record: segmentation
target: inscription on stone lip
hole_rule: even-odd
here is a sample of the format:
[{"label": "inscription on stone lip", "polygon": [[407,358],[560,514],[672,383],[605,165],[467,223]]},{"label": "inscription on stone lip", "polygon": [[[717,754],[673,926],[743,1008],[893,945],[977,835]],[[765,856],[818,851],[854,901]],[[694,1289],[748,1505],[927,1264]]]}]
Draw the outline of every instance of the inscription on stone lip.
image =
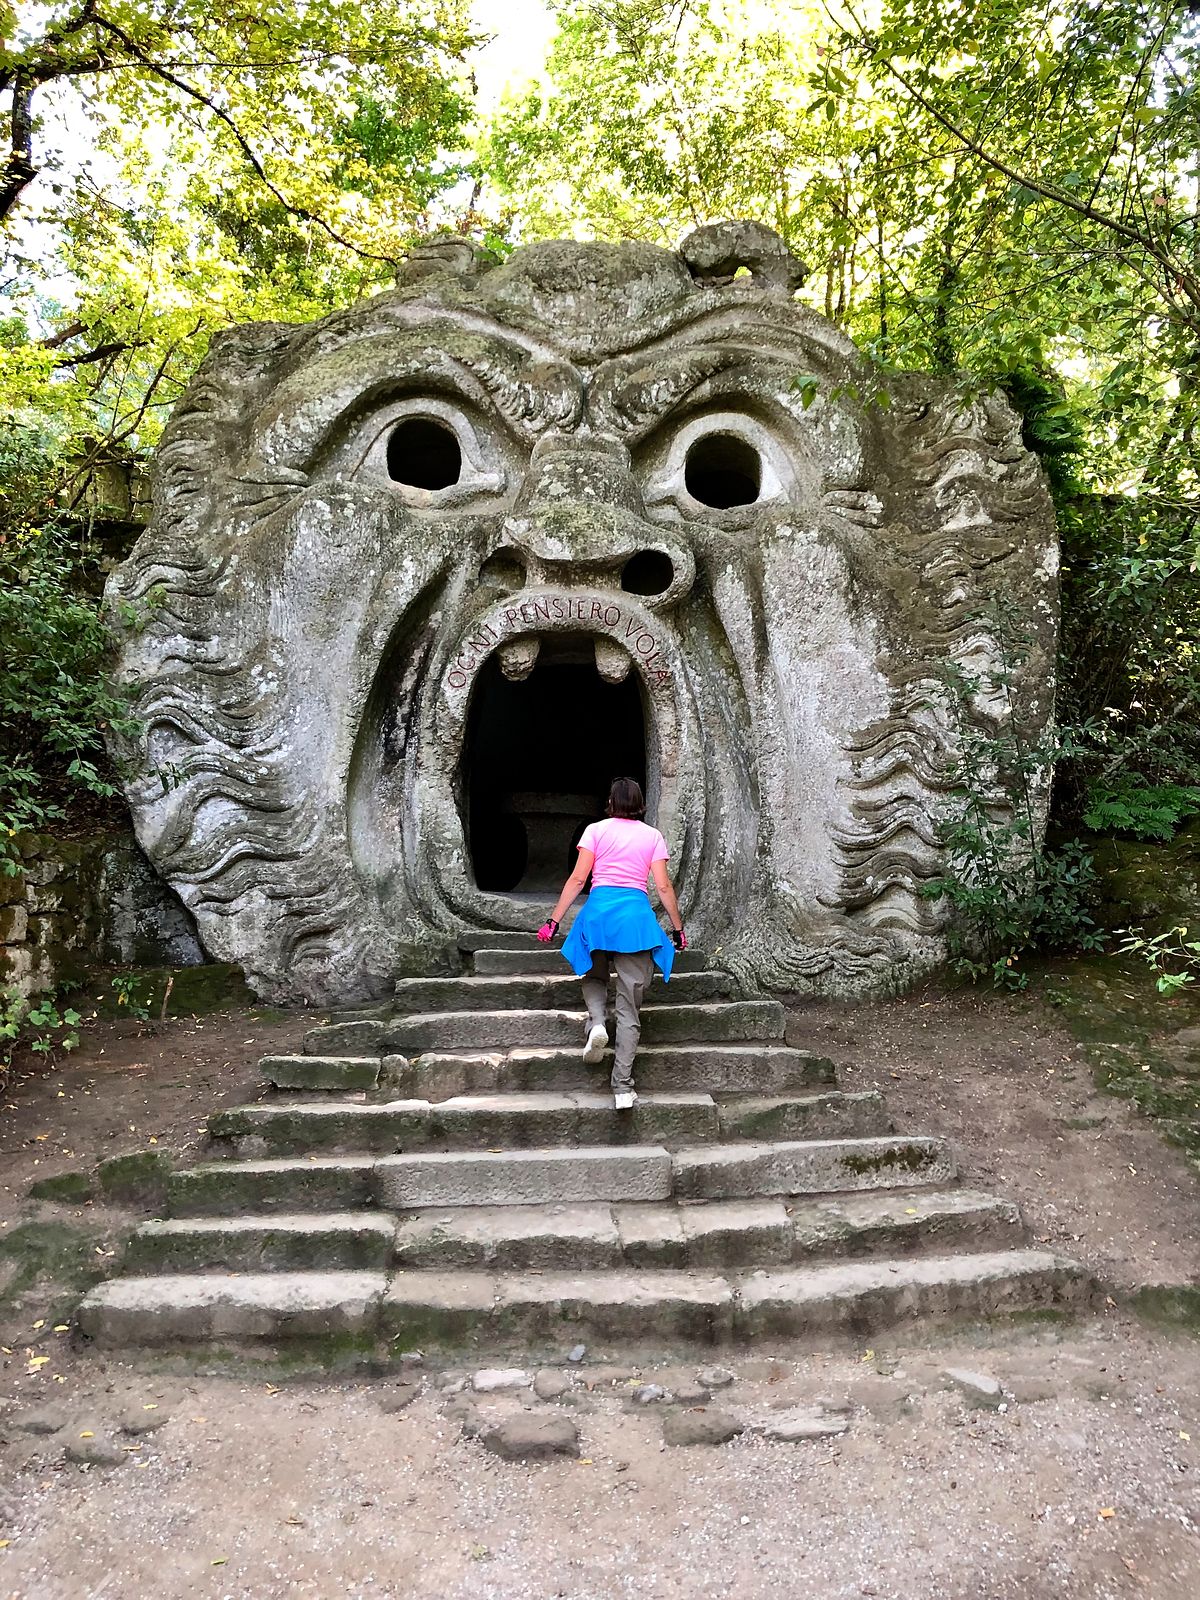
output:
[{"label": "inscription on stone lip", "polygon": [[624,644],[632,657],[639,663],[651,688],[658,688],[670,683],[672,675],[666,664],[657,638],[639,615],[633,614],[610,596],[587,592],[580,594],[545,595],[505,607],[499,613],[499,623],[483,623],[465,642],[447,671],[445,681],[452,690],[464,688],[484,658],[504,639],[537,630],[538,623],[583,622],[595,629],[607,631]]}]

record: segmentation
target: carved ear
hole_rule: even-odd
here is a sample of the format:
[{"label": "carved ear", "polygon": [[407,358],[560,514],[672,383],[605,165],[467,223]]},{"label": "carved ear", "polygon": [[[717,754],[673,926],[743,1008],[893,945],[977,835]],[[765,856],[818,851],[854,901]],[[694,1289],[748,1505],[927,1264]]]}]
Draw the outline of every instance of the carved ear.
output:
[{"label": "carved ear", "polygon": [[756,287],[768,290],[789,292],[802,286],[808,274],[808,267],[794,255],[780,236],[765,225],[750,220],[729,220],[700,227],[684,238],[679,252],[695,280],[706,286],[718,286],[732,282],[740,268],[749,272]]},{"label": "carved ear", "polygon": [[492,254],[460,236],[442,233],[415,242],[405,258],[395,266],[395,280],[398,287],[411,285],[435,276],[476,277],[500,264]]}]

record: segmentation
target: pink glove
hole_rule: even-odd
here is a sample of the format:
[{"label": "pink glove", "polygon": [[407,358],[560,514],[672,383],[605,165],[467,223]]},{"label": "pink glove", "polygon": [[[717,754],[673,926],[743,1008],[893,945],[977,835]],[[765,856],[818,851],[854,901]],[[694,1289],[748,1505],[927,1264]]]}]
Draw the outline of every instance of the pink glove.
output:
[{"label": "pink glove", "polygon": [[554,919],[548,919],[539,929],[536,936],[539,941],[543,943],[549,942],[554,938],[557,933],[559,925]]}]

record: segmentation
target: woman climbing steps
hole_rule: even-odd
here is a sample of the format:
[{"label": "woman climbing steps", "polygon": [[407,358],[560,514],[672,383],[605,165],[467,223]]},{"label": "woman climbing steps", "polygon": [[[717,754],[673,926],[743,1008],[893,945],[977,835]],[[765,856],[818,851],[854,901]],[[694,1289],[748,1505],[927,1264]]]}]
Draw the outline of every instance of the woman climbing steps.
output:
[{"label": "woman climbing steps", "polygon": [[[547,943],[556,935],[562,917],[592,875],[592,889],[563,946],[563,955],[582,980],[588,1020],[583,1060],[597,1065],[608,1043],[606,1017],[608,976],[616,974],[616,1030],[612,1084],[616,1110],[632,1109],[637,1099],[631,1072],[640,1036],[640,1007],[656,963],[668,982],[676,949],[684,950],[687,943],[673,886],[666,867],[668,853],[662,833],[643,822],[645,806],[641,788],[633,779],[619,778],[611,785],[606,820],[589,825],[579,841],[577,866],[567,880],[550,919],[538,930],[538,939]],[[654,914],[646,887],[650,875],[673,927],[668,941]]]}]

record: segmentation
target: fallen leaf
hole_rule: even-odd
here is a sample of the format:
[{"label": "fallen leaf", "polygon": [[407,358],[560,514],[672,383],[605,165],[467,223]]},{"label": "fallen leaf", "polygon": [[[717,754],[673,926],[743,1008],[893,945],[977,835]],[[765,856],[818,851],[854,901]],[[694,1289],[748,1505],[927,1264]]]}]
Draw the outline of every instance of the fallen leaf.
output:
[{"label": "fallen leaf", "polygon": [[53,1331],[56,1333],[60,1333],[70,1331],[70,1324],[60,1324],[54,1326]]},{"label": "fallen leaf", "polygon": [[212,1560],[211,1565],[217,1566],[226,1564],[228,1558],[222,1557],[220,1558],[216,1558]]},{"label": "fallen leaf", "polygon": [[96,1437],[93,1430],[85,1430],[78,1435],[82,1439],[87,1439]]},{"label": "fallen leaf", "polygon": [[28,1362],[28,1370],[33,1371],[48,1363],[51,1358],[44,1355],[30,1358]]},{"label": "fallen leaf", "polygon": [[157,1403],[144,1403],[142,1409],[145,1410],[150,1411],[158,1408]]},{"label": "fallen leaf", "polygon": [[45,1326],[44,1319],[39,1319],[32,1324],[32,1326],[35,1331],[40,1329]]},{"label": "fallen leaf", "polygon": [[1115,1508],[1111,1507],[1104,1507],[1099,1510],[1099,1517],[1103,1519],[1110,1519],[1115,1517],[1116,1513]]},{"label": "fallen leaf", "polygon": [[905,1209],[905,1214],[912,1216],[919,1214],[918,1212],[918,1208],[910,1207]]},{"label": "fallen leaf", "polygon": [[1186,1442],[1190,1442],[1191,1436],[1189,1432],[1180,1430],[1179,1434],[1179,1438]]}]

